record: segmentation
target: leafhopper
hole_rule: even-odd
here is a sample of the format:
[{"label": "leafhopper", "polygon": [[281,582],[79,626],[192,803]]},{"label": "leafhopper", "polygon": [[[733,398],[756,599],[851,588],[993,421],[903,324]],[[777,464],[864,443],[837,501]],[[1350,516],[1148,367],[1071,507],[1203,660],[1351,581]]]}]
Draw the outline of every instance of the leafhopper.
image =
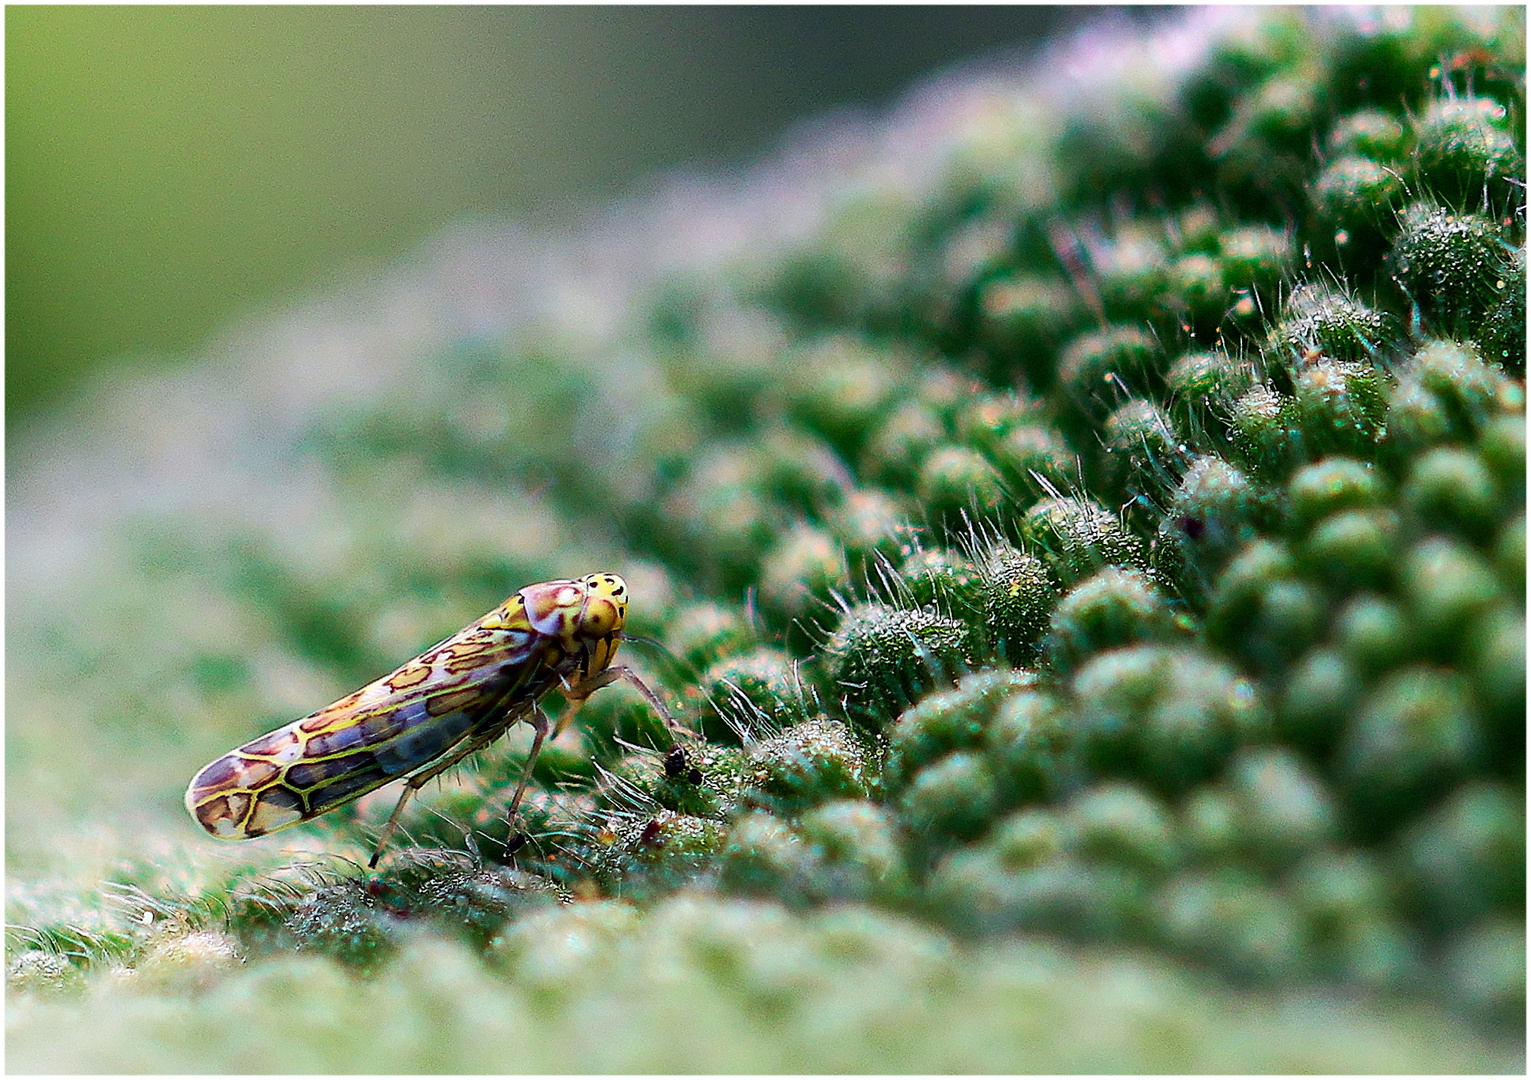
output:
[{"label": "leafhopper", "polygon": [[[636,687],[674,735],[695,737],[675,720],[661,700],[630,668],[612,663],[623,635],[628,596],[626,582],[614,573],[599,573],[575,580],[557,580],[524,587],[482,618],[392,672],[327,707],[247,743],[207,765],[193,778],[185,796],[188,811],[207,832],[218,839],[241,840],[259,837],[323,814],[403,776],[408,778],[368,865],[375,867],[411,796],[430,780],[496,740],[517,722],[526,721],[535,733],[525,768],[507,811],[513,820],[546,736],[561,732],[591,693],[621,678]],[[541,706],[543,696],[555,690],[563,693],[568,706],[555,726]]]}]

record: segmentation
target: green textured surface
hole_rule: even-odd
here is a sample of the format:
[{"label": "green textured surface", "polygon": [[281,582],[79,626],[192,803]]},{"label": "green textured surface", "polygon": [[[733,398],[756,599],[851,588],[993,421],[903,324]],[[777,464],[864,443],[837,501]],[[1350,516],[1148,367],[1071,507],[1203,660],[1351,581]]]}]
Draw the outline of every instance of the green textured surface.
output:
[{"label": "green textured surface", "polygon": [[[731,188],[683,187],[541,248],[506,233],[455,235],[387,281],[269,323],[199,373],[106,388],[16,464],[8,517],[7,1064],[14,1071],[1516,1071],[1524,1067],[1524,23],[1512,10],[1201,12],[1154,44],[1086,36],[1035,72],[967,76],[915,97],[881,126],[829,132]],[[604,569],[623,573],[635,595],[626,654],[707,742],[678,753],[631,690],[603,689],[540,761],[513,852],[503,812],[530,741],[524,729],[422,792],[377,874],[360,869],[394,799],[387,789],[272,840],[222,848],[194,833],[178,793],[203,761],[359,686],[532,581]]]}]

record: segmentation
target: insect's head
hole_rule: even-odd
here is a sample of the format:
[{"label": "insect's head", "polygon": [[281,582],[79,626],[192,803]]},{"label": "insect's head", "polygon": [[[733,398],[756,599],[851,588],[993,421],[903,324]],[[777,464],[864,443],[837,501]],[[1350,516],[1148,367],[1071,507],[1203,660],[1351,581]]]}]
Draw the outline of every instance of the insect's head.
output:
[{"label": "insect's head", "polygon": [[624,626],[627,604],[627,586],[621,577],[610,573],[599,573],[575,580],[559,580],[526,587],[517,594],[533,631],[561,640],[566,653],[585,655],[591,646],[595,646],[593,654],[600,660],[595,669],[603,668],[614,652]]},{"label": "insect's head", "polygon": [[604,638],[620,632],[624,626],[628,595],[626,583],[620,576],[610,573],[598,573],[583,578],[581,582],[585,589],[586,597],[584,605],[577,618],[577,634],[587,638]]}]

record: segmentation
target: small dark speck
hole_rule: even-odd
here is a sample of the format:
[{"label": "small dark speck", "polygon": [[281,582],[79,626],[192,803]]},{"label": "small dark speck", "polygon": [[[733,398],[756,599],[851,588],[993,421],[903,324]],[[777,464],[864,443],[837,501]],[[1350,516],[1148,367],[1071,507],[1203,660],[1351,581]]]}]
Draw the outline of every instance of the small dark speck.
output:
[{"label": "small dark speck", "polygon": [[1178,523],[1181,530],[1191,539],[1199,539],[1205,532],[1206,525],[1201,519],[1191,516],[1182,516]]}]

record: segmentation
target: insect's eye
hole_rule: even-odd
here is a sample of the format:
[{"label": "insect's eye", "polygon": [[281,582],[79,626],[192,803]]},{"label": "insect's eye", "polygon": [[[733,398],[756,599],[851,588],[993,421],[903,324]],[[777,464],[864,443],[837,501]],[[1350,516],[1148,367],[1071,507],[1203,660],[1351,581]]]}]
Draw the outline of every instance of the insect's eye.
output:
[{"label": "insect's eye", "polygon": [[603,597],[590,597],[579,620],[579,634],[588,637],[602,637],[621,630],[625,615],[625,605]]}]

